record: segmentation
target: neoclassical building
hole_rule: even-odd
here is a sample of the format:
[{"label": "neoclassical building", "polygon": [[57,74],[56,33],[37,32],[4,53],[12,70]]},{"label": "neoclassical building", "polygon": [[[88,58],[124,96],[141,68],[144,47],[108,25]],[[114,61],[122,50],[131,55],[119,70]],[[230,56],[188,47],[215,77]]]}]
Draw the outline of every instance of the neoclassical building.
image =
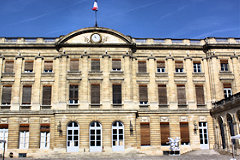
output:
[{"label": "neoclassical building", "polygon": [[45,154],[73,152],[121,152],[138,151],[150,154],[160,155],[169,151],[168,138],[181,138],[180,145],[180,153],[201,149],[211,149],[215,147],[214,121],[210,114],[210,109],[214,107],[213,103],[240,91],[240,62],[238,58],[240,54],[240,38],[220,38],[188,39],[134,38],[110,29],[98,27],[81,29],[56,38],[33,38],[21,37],[13,38],[5,37],[0,39],[0,128],[0,139],[6,139],[6,155],[12,152],[14,157],[22,156],[35,157]]}]

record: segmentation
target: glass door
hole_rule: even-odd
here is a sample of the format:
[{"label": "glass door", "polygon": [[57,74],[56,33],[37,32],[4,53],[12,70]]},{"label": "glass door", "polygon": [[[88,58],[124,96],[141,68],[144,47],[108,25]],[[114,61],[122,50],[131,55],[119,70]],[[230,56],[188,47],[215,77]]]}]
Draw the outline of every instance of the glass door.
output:
[{"label": "glass door", "polygon": [[113,151],[124,151],[124,127],[122,123],[118,121],[116,122],[114,122],[112,126],[112,147]]},{"label": "glass door", "polygon": [[200,148],[203,149],[209,149],[208,135],[207,122],[199,122],[199,129],[200,143]]},{"label": "glass door", "polygon": [[90,152],[102,152],[102,127],[100,123],[98,122],[92,122],[90,125],[89,137],[90,143]]},{"label": "glass door", "polygon": [[67,127],[67,152],[78,152],[79,150],[79,128],[77,123],[75,122],[70,122]]}]

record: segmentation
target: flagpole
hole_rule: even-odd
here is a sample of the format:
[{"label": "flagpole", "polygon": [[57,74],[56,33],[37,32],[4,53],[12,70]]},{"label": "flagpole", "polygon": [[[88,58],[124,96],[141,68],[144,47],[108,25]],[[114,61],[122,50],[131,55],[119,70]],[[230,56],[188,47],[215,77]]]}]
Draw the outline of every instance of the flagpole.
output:
[{"label": "flagpole", "polygon": [[95,12],[95,27],[98,27],[97,20],[97,9]]}]

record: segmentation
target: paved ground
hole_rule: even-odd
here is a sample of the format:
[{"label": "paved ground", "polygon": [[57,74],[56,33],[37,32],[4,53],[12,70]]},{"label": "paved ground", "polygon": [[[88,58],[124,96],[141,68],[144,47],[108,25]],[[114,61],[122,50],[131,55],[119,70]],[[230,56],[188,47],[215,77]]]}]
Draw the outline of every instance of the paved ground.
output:
[{"label": "paved ground", "polygon": [[[53,158],[45,158],[43,157],[40,159],[37,160],[229,160],[232,158],[231,155],[221,155],[218,153],[212,150],[202,150],[200,151],[196,151],[190,152],[186,154],[179,156],[148,156],[141,154],[132,153],[122,154],[117,154],[117,153],[109,155],[103,155],[98,153],[94,154],[85,155],[81,157],[78,155],[72,155],[71,157]],[[33,158],[19,158],[18,160],[33,160]],[[14,157],[14,159],[5,158],[5,160],[16,160]],[[239,160],[240,160],[240,156],[237,156],[236,159]]]}]

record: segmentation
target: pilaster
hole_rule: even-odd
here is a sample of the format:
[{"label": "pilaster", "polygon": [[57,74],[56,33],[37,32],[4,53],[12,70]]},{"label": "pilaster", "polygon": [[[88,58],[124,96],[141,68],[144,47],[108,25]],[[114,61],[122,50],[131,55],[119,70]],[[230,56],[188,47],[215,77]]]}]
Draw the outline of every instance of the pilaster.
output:
[{"label": "pilaster", "polygon": [[239,92],[240,92],[240,74],[239,70],[240,71],[239,67],[240,67],[239,63],[238,58],[237,56],[232,56],[231,58],[232,68],[233,70],[232,71],[234,75],[234,80],[232,84],[232,88],[233,94],[235,94]]}]

